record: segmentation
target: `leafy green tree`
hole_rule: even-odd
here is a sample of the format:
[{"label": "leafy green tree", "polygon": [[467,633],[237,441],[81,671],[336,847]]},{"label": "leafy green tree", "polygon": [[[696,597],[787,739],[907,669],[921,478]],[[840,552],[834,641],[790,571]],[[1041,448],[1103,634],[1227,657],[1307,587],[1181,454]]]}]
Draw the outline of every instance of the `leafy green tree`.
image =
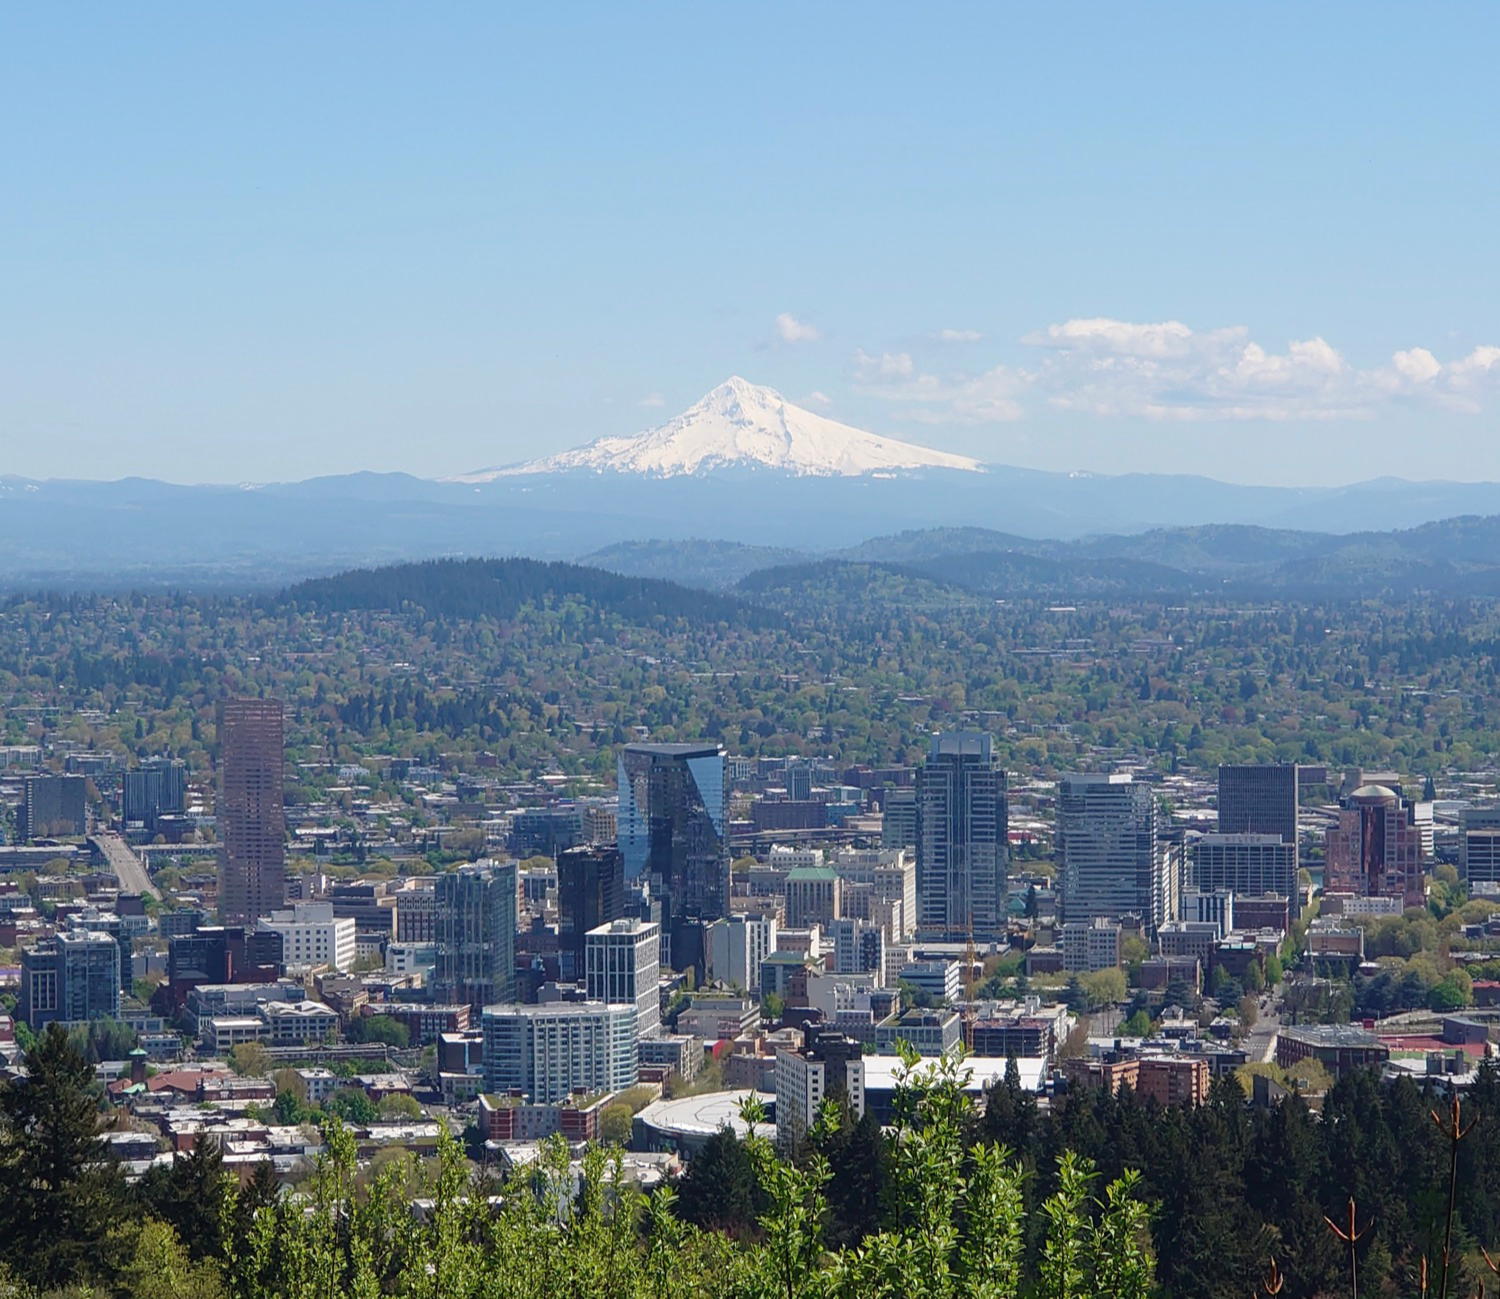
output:
[{"label": "leafy green tree", "polygon": [[406,1094],[393,1094],[382,1098],[377,1107],[379,1120],[390,1122],[399,1121],[416,1121],[422,1119],[422,1107],[413,1096]]},{"label": "leafy green tree", "polygon": [[351,1087],[336,1089],[323,1104],[323,1110],[347,1123],[364,1126],[379,1120],[378,1109],[362,1088]]},{"label": "leafy green tree", "polygon": [[75,1043],[92,1065],[108,1060],[113,1061],[124,1060],[137,1045],[139,1039],[136,1031],[121,1021],[101,1017],[74,1028],[72,1033]]},{"label": "leafy green tree", "polygon": [[230,1051],[228,1061],[231,1068],[239,1075],[245,1077],[267,1077],[273,1067],[273,1060],[265,1044],[257,1041],[238,1043]]},{"label": "leafy green tree", "polygon": [[134,1299],[221,1299],[225,1292],[222,1275],[217,1262],[211,1259],[194,1259],[174,1229],[167,1223],[148,1219],[142,1226],[136,1240],[131,1258],[121,1271],[120,1282],[124,1292]]},{"label": "leafy green tree", "polygon": [[200,1133],[189,1152],[169,1165],[154,1165],[136,1186],[136,1195],[150,1214],[160,1219],[174,1231],[177,1242],[185,1246],[194,1260],[206,1257],[222,1258],[224,1253],[222,1233],[231,1198],[230,1178],[224,1170],[222,1148],[219,1142]]},{"label": "leafy green tree", "polygon": [[311,1112],[292,1090],[283,1090],[277,1093],[272,1109],[276,1123],[285,1126],[292,1126],[308,1121]]},{"label": "leafy green tree", "polygon": [[358,1016],[351,1021],[347,1035],[350,1042],[381,1043],[403,1051],[409,1046],[410,1035],[408,1026],[387,1015]]},{"label": "leafy green tree", "polygon": [[50,1023],[25,1056],[26,1078],[0,1084],[0,1258],[16,1275],[43,1289],[99,1275],[112,1251],[111,1234],[125,1211],[125,1190],[117,1166],[108,1161],[100,1137],[93,1068],[60,1024]]},{"label": "leafy green tree", "polygon": [[1469,1004],[1472,998],[1471,985],[1468,981],[1468,977],[1463,971],[1452,971],[1432,987],[1428,995],[1428,1007],[1440,1011],[1449,1011],[1461,1009]]},{"label": "leafy green tree", "polygon": [[600,1116],[600,1140],[608,1145],[621,1146],[627,1145],[631,1138],[633,1126],[633,1115],[629,1105],[618,1101],[605,1107]]},{"label": "leafy green tree", "polygon": [[1089,972],[1082,975],[1080,981],[1087,1003],[1091,1008],[1125,1002],[1128,992],[1124,971],[1113,968]]},{"label": "leafy green tree", "polygon": [[1304,1091],[1317,1094],[1325,1092],[1332,1086],[1334,1079],[1325,1066],[1315,1059],[1309,1058],[1296,1062],[1286,1070],[1287,1081]]}]

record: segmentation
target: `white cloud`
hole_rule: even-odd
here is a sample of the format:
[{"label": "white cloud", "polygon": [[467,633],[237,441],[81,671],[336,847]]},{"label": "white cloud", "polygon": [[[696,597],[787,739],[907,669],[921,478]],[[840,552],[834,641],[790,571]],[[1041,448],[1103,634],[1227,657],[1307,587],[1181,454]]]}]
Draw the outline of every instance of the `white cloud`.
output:
[{"label": "white cloud", "polygon": [[1421,346],[1395,353],[1388,365],[1360,370],[1321,335],[1272,347],[1253,340],[1244,325],[1198,332],[1181,321],[1139,322],[1087,317],[1054,324],[1022,337],[1036,362],[1020,368],[1002,364],[980,373],[923,371],[908,353],[855,354],[855,380],[871,394],[903,405],[905,416],[922,422],[976,424],[1023,418],[1027,401],[1097,416],[1123,416],[1172,422],[1313,421],[1366,418],[1395,402],[1419,401],[1458,410],[1479,411],[1490,394],[1500,395],[1500,347],[1482,346],[1447,364]]},{"label": "white cloud", "polygon": [[[1193,331],[1181,322],[1170,321],[1153,324],[1139,324],[1102,318],[1072,320],[1026,336],[1022,341],[1037,346],[1048,346],[1073,352],[1084,352],[1096,355],[1123,355],[1162,358],[1186,355],[1192,346]],[[1204,337],[1209,339],[1243,336],[1244,330],[1223,330]]]},{"label": "white cloud", "polygon": [[658,392],[652,392],[640,400],[638,404],[641,408],[650,409],[656,409],[665,406],[665,400],[662,394]]},{"label": "white cloud", "polygon": [[1170,421],[1328,419],[1359,417],[1369,413],[1370,388],[1340,354],[1321,337],[1291,342],[1279,353],[1250,340],[1244,326],[1198,333],[1179,321],[1141,324],[1105,319],[1067,321],[1023,340],[1046,351],[1036,385],[1054,406],[1104,415],[1131,415]]},{"label": "white cloud", "polygon": [[855,355],[855,382],[876,396],[907,405],[904,415],[918,422],[979,424],[1017,419],[1024,413],[1016,397],[1026,387],[1026,376],[1001,365],[977,376],[961,375],[946,378],[918,369],[909,353],[884,353],[877,357],[858,350]]},{"label": "white cloud", "polygon": [[825,393],[820,390],[815,390],[808,394],[807,400],[813,403],[823,406],[828,406],[832,404],[832,399]]},{"label": "white cloud", "polygon": [[909,353],[883,353],[878,357],[870,355],[859,349],[855,355],[856,380],[862,384],[912,379],[916,368]]},{"label": "white cloud", "polygon": [[938,341],[947,344],[970,344],[980,342],[983,337],[982,333],[976,330],[968,329],[941,329],[936,336]]},{"label": "white cloud", "polygon": [[1417,383],[1427,383],[1441,372],[1442,367],[1430,351],[1424,348],[1419,347],[1406,351],[1398,351],[1393,356],[1393,364],[1397,372],[1403,377]]},{"label": "white cloud", "polygon": [[821,332],[811,324],[799,320],[790,312],[782,312],[775,319],[775,330],[780,341],[789,344],[815,341],[821,338]]}]

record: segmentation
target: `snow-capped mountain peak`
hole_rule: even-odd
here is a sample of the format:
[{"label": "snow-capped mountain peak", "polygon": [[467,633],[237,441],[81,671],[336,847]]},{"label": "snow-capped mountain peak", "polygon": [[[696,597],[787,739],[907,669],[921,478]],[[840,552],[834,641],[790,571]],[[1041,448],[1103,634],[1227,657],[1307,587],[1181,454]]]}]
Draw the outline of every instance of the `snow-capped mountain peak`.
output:
[{"label": "snow-capped mountain peak", "polygon": [[519,465],[483,470],[459,476],[455,481],[480,483],[508,476],[584,470],[621,472],[663,477],[705,474],[724,467],[761,467],[799,476],[851,476],[928,468],[981,472],[982,466],[973,459],[866,432],[793,405],[775,391],[734,376],[668,423],[633,436],[605,437],[578,448]]}]

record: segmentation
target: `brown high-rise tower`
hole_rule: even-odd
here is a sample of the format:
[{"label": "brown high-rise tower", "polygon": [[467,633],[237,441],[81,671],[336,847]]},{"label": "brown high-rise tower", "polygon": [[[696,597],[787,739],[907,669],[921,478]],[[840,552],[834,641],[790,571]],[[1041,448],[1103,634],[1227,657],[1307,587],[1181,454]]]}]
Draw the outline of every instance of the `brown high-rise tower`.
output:
[{"label": "brown high-rise tower", "polygon": [[220,907],[226,924],[253,924],[255,920],[285,905],[285,828],[283,802],[283,705],[274,699],[231,699],[222,701],[218,711],[220,794],[217,821],[220,840]]}]

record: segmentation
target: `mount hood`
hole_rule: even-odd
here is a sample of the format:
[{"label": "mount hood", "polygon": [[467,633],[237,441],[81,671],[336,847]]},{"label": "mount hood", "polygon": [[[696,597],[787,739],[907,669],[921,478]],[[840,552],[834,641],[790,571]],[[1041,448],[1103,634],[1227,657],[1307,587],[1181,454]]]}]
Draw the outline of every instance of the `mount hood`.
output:
[{"label": "mount hood", "polygon": [[734,376],[668,423],[633,436],[604,437],[578,448],[522,464],[476,471],[448,481],[479,484],[509,477],[577,471],[614,472],[663,478],[706,474],[725,468],[764,468],[799,477],[851,477],[898,474],[927,468],[982,473],[983,465],[973,459],[866,432],[793,405],[775,391]]}]

